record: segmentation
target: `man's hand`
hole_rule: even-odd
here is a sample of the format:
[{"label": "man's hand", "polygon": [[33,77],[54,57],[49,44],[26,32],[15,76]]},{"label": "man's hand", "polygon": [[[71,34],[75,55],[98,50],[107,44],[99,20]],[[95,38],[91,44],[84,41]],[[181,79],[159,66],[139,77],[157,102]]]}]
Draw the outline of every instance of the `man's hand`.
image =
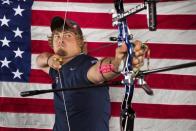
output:
[{"label": "man's hand", "polygon": [[132,64],[133,64],[133,68],[139,69],[140,67],[144,65],[144,60],[147,49],[146,45],[145,47],[144,45],[141,41],[137,40],[134,42],[135,47],[134,45],[134,53],[135,53],[133,57]]},{"label": "man's hand", "polygon": [[[134,71],[135,70],[136,70],[140,68],[142,65],[143,67],[145,54],[147,50],[148,49],[144,46],[143,46],[142,42],[138,40],[137,40],[132,44],[134,44],[134,48],[133,50],[134,52],[132,62]],[[115,60],[118,61],[125,60],[127,52],[127,47],[125,43],[124,42],[121,46],[116,49],[116,53]]]},{"label": "man's hand", "polygon": [[[97,64],[93,65],[89,70],[87,74],[87,76],[89,80],[90,81],[97,84],[104,83],[102,82],[108,81],[114,78],[119,75],[121,74],[119,73],[123,70],[124,66],[124,62],[126,58],[127,52],[127,47],[125,43],[123,43],[120,47],[116,48],[116,53],[114,58],[105,58],[97,62]],[[146,50],[147,49],[141,46],[143,46],[142,42],[137,40],[137,41],[134,42],[134,50],[132,63],[133,65],[133,70],[135,71],[139,69],[143,64],[145,54]],[[102,70],[100,69],[106,69],[107,71],[105,72]]]},{"label": "man's hand", "polygon": [[58,56],[60,55],[52,54],[54,55],[49,56],[47,62],[48,66],[56,70],[59,70],[62,66],[63,61],[62,57]]}]

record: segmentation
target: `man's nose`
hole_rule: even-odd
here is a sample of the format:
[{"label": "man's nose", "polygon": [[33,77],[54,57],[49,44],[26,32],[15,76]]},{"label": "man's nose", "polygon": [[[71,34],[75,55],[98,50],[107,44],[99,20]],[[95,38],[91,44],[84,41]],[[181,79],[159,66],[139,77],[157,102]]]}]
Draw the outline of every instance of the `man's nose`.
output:
[{"label": "man's nose", "polygon": [[64,42],[63,39],[59,39],[58,43],[59,45],[59,46],[63,47],[64,46]]}]

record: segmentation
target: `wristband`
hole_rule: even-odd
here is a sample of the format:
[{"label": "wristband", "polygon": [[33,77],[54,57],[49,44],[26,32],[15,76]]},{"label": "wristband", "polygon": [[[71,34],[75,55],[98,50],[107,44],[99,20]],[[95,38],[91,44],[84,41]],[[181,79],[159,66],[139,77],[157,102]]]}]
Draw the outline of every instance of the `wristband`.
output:
[{"label": "wristband", "polygon": [[54,55],[50,54],[47,59],[47,64],[49,67],[49,63],[48,63],[50,58]]},{"label": "wristband", "polygon": [[110,63],[108,64],[112,65],[113,68],[111,68],[111,71],[116,74],[119,74],[122,73],[114,70],[114,67],[111,62],[113,61],[110,59]]},{"label": "wristband", "polygon": [[101,60],[100,63],[99,67],[99,71],[102,76],[102,77],[106,83],[108,81],[104,76],[102,71],[101,70],[102,62],[107,58],[105,58]]}]

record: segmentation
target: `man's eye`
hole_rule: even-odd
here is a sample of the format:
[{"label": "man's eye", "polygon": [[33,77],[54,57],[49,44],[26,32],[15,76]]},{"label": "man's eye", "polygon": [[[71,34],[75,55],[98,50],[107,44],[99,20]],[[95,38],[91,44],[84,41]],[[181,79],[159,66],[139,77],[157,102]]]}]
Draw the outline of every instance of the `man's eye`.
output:
[{"label": "man's eye", "polygon": [[70,34],[64,34],[64,37],[69,38],[73,35]]},{"label": "man's eye", "polygon": [[54,38],[56,39],[60,37],[59,35],[55,35]]}]

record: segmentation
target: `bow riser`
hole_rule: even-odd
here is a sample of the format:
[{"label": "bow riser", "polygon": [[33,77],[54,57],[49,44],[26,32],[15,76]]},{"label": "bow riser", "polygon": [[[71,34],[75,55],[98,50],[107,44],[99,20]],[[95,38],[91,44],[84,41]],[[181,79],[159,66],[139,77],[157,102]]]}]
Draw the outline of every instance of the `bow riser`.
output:
[{"label": "bow riser", "polygon": [[[124,74],[124,78],[123,82],[125,86],[125,94],[124,99],[121,106],[121,115],[120,120],[121,130],[124,131],[132,131],[133,129],[134,112],[131,108],[131,102],[134,90],[134,79],[132,73],[132,64],[133,50],[133,46],[132,37],[130,37],[129,31],[126,18],[122,18],[121,20],[117,20],[116,24],[118,25],[118,37],[117,42],[119,47],[120,45],[121,47],[122,43],[125,43],[127,47],[127,55],[125,60],[124,69],[122,72],[123,76]],[[123,2],[122,0],[116,1],[118,0],[115,0],[115,4],[116,12],[117,12],[116,16],[119,16],[124,13]],[[113,17],[115,17],[114,15]],[[130,122],[131,120],[131,124]]]}]

